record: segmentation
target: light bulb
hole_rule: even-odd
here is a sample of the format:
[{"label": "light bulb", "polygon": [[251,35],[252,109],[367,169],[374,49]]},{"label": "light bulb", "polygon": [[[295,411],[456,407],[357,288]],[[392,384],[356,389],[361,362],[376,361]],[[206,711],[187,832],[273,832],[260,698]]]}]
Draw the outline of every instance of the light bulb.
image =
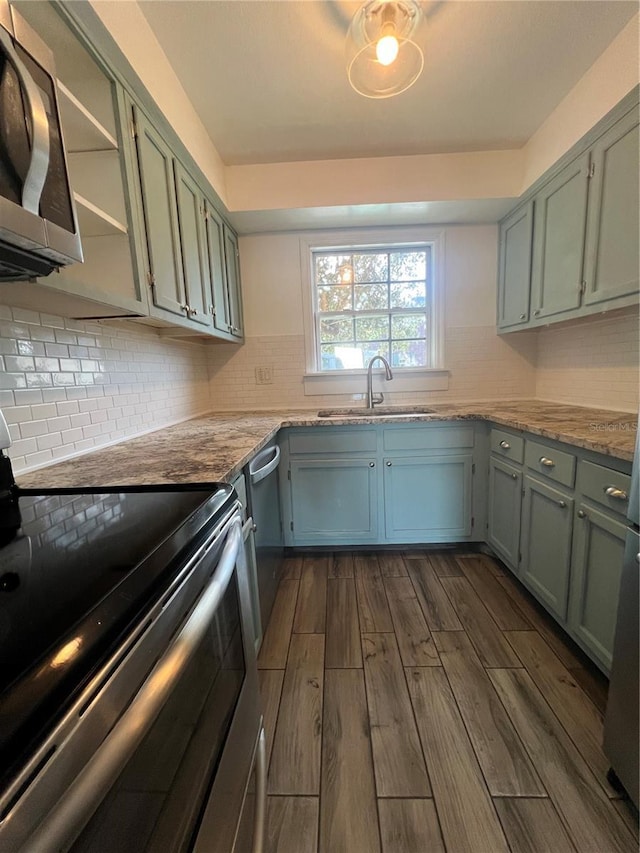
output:
[{"label": "light bulb", "polygon": [[376,55],[378,60],[382,65],[387,66],[391,65],[394,62],[398,55],[399,49],[399,44],[397,38],[393,35],[385,35],[376,43]]}]

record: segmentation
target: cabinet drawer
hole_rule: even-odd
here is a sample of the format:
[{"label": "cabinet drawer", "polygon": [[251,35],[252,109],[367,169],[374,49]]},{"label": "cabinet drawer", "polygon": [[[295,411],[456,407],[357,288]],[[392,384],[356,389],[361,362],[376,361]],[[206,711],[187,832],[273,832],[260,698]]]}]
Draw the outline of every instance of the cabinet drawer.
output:
[{"label": "cabinet drawer", "polygon": [[578,475],[578,481],[579,489],[582,495],[598,503],[619,514],[626,515],[628,507],[628,499],[631,483],[631,477],[603,466],[588,462],[581,462]]},{"label": "cabinet drawer", "polygon": [[422,427],[402,426],[394,429],[386,428],[383,432],[383,447],[385,451],[404,451],[459,448],[474,447],[474,427],[466,426],[430,426]]},{"label": "cabinet drawer", "polygon": [[374,429],[359,429],[351,427],[345,430],[333,431],[327,431],[323,428],[317,431],[311,430],[289,434],[289,448],[291,454],[362,452],[375,453],[377,448],[377,437]]},{"label": "cabinet drawer", "polygon": [[512,434],[508,432],[496,429],[491,429],[491,451],[496,454],[517,463],[522,463],[524,458],[524,441],[523,437]]},{"label": "cabinet drawer", "polygon": [[526,440],[525,459],[527,467],[554,481],[571,488],[573,487],[575,480],[576,459],[573,455],[534,441]]}]

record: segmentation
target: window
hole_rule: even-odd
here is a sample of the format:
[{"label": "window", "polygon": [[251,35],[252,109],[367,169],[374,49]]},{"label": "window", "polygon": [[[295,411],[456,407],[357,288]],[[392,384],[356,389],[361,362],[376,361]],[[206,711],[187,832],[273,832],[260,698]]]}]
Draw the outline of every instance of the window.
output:
[{"label": "window", "polygon": [[311,256],[316,370],[322,372],[363,369],[374,355],[383,355],[394,368],[429,368],[435,364],[434,295],[431,244],[320,249],[312,248]]}]

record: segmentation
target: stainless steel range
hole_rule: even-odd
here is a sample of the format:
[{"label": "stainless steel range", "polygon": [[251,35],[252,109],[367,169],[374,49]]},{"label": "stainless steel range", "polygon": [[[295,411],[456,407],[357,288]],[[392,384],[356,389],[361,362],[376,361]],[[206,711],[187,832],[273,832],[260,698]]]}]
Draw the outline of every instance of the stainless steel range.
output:
[{"label": "stainless steel range", "polygon": [[156,489],[62,490],[34,493],[14,488],[6,458],[1,467],[5,487],[0,489],[0,851],[156,851],[259,852],[262,848],[265,787],[264,746],[249,592],[238,500],[230,485]]}]

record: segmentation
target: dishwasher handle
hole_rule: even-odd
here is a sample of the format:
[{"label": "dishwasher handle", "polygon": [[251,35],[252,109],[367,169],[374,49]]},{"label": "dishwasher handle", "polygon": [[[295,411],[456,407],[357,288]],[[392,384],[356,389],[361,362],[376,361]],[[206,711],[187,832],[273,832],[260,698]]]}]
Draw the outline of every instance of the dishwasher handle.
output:
[{"label": "dishwasher handle", "polygon": [[[267,477],[278,467],[281,454],[280,447],[277,445],[267,448],[256,455],[249,465],[249,472],[252,486]],[[265,464],[263,464],[268,457],[273,454],[272,458]]]},{"label": "dishwasher handle", "polygon": [[239,517],[229,527],[225,544],[215,572],[180,632],[158,662],[125,712],[72,784],[63,794],[55,808],[44,819],[22,849],[22,853],[37,850],[66,850],[69,837],[77,836],[115,781],[157,717],[204,636],[232,578],[242,542],[241,524]]}]

